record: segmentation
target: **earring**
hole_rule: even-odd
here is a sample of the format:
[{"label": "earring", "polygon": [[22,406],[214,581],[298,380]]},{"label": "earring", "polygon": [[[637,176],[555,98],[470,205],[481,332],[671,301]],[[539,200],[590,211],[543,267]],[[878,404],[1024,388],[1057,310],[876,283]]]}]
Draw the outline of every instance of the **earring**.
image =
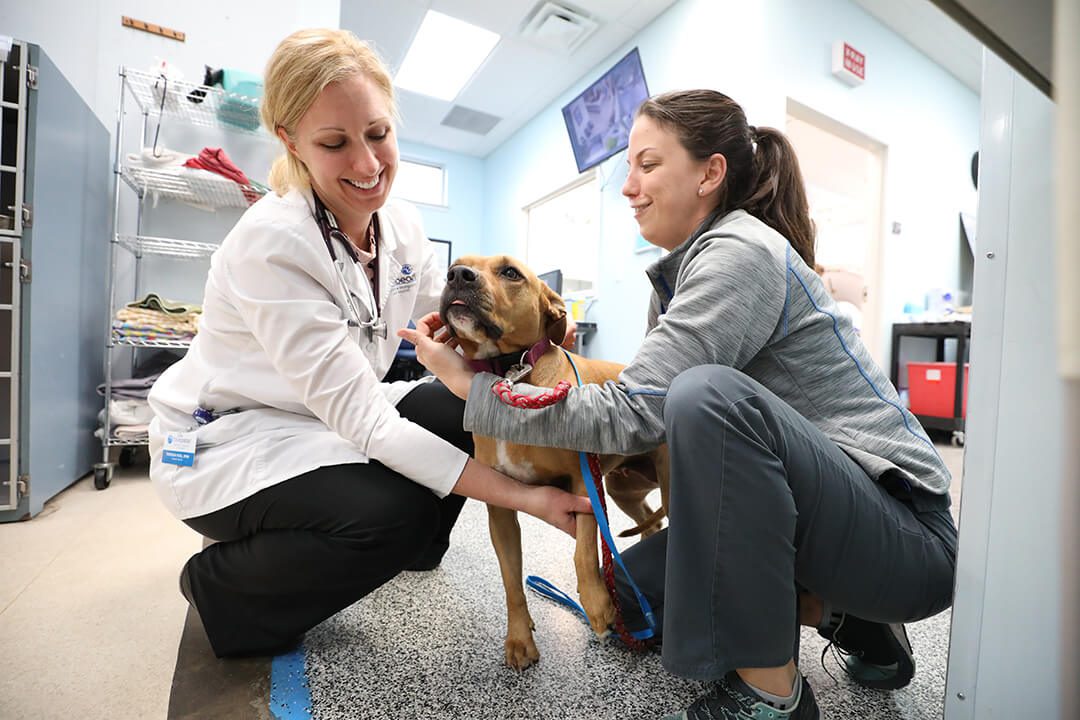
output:
[{"label": "earring", "polygon": [[703,196],[704,192],[703,188],[699,188],[698,193],[699,196]]}]

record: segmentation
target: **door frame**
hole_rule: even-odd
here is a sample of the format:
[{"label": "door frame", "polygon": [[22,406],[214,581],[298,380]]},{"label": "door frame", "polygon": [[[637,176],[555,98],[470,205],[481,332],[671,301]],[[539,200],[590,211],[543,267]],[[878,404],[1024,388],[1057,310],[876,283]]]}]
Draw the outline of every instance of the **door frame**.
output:
[{"label": "door frame", "polygon": [[887,357],[886,339],[889,335],[883,323],[884,274],[883,264],[886,217],[885,209],[888,150],[887,144],[855,128],[845,124],[788,96],[786,100],[786,117],[790,116],[870,152],[878,158],[881,176],[877,221],[874,225],[875,231],[868,248],[866,263],[865,281],[868,291],[862,310],[864,343],[874,360],[884,368]]}]

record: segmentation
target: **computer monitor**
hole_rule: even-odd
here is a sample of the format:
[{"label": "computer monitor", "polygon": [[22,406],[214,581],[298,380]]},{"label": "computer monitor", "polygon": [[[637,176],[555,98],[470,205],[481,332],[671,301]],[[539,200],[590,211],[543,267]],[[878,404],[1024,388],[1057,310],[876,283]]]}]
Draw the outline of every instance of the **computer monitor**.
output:
[{"label": "computer monitor", "polygon": [[563,278],[561,269],[556,269],[538,275],[539,279],[543,281],[557,294],[562,295],[562,290]]},{"label": "computer monitor", "polygon": [[564,119],[579,172],[583,172],[627,147],[629,132],[637,109],[649,96],[638,49],[636,47],[562,109]]}]

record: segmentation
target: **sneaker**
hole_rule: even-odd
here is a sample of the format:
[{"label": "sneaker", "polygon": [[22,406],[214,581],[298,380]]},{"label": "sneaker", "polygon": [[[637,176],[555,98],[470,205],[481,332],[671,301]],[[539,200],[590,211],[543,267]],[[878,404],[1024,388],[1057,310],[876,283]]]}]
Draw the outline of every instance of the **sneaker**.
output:
[{"label": "sneaker", "polygon": [[800,676],[799,691],[792,707],[781,710],[758,695],[736,672],[732,670],[705,695],[698,699],[682,712],[666,716],[663,720],[818,720],[820,714],[814,695],[805,677]]},{"label": "sneaker", "polygon": [[855,682],[867,688],[887,690],[899,689],[909,684],[915,672],[915,663],[910,643],[903,624],[874,623],[848,614],[839,617],[838,622],[818,631],[820,635],[830,641],[823,652],[822,658],[834,645],[840,652],[844,669]]}]

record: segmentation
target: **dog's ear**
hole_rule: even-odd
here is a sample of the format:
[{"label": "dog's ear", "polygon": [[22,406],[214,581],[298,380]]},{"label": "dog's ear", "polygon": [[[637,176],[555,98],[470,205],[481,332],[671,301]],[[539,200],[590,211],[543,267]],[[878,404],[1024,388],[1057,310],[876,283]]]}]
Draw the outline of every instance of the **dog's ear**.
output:
[{"label": "dog's ear", "polygon": [[561,345],[565,337],[567,325],[567,314],[565,304],[562,297],[545,284],[541,283],[543,290],[541,302],[546,324],[546,336],[557,345]]}]

